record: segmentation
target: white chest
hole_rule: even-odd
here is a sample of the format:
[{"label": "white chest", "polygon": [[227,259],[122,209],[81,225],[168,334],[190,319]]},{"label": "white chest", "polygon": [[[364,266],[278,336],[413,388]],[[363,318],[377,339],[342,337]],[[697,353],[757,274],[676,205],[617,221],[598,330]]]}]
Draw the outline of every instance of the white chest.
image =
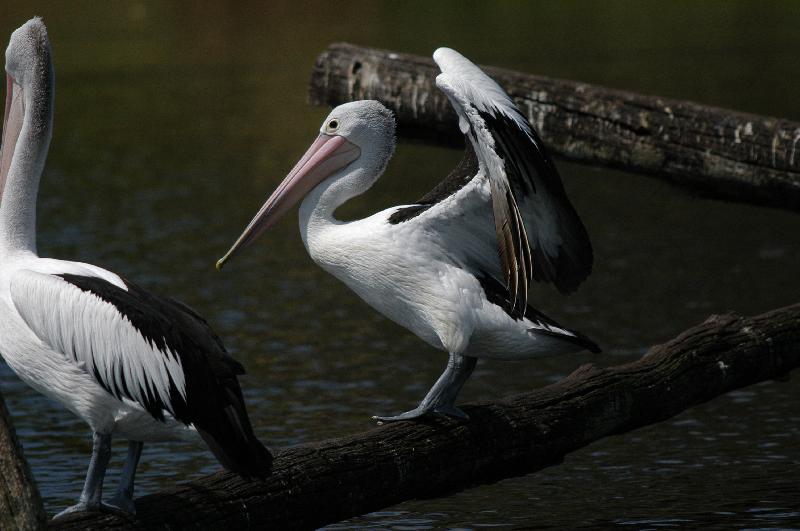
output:
[{"label": "white chest", "polygon": [[468,340],[471,332],[468,319],[462,314],[470,305],[464,305],[463,298],[473,291],[475,280],[453,264],[437,243],[412,226],[392,225],[369,218],[357,222],[330,226],[311,235],[305,241],[310,255],[321,267],[343,282],[373,308],[398,324],[405,327],[436,348],[444,350],[459,348]]}]

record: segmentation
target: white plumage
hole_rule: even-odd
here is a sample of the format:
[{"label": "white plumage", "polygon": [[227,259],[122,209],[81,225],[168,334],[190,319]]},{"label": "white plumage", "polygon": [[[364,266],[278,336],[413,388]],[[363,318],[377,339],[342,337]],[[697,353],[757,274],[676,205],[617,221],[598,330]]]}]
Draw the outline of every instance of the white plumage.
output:
[{"label": "white plumage", "polygon": [[[300,231],[309,254],[318,265],[343,282],[372,307],[398,324],[410,330],[434,348],[475,357],[502,359],[521,359],[575,350],[575,345],[551,337],[532,334],[528,330],[556,328],[527,319],[515,320],[501,307],[488,301],[480,284],[469,264],[492,264],[500,275],[496,247],[486,249],[475,244],[476,235],[466,217],[443,204],[435,204],[429,217],[422,215],[407,222],[393,225],[386,221],[398,208],[394,207],[364,219],[346,223],[329,223],[322,227],[312,222],[313,196],[309,197],[300,207]],[[489,205],[488,212],[486,238],[494,238]],[[446,246],[447,242],[465,241],[465,246]],[[438,211],[451,214],[442,219],[435,217]]]},{"label": "white plumage", "polygon": [[[148,386],[167,404],[171,404],[165,373],[170,373],[185,391],[184,379],[179,359],[167,357],[148,342],[116,308],[92,294],[83,291],[54,275],[71,274],[101,278],[127,290],[119,277],[110,272],[84,264],[22,256],[0,267],[0,287],[3,303],[0,325],[0,351],[9,365],[22,380],[41,393],[59,402],[88,423],[94,432],[113,433],[124,439],[151,441],[182,439],[192,440],[197,435],[194,427],[175,420],[171,414],[163,421],[157,420],[142,407],[141,391]],[[132,390],[133,399],[117,399],[106,391],[94,375],[96,371],[105,382],[125,380]]]},{"label": "white plumage", "polygon": [[417,409],[393,417],[375,417],[382,421],[414,418],[431,411],[464,417],[453,401],[479,358],[520,359],[584,349],[599,350],[587,337],[562,327],[527,304],[528,287],[533,280],[554,283],[560,291],[572,291],[591,271],[592,251],[586,230],[569,202],[557,172],[532,128],[498,84],[456,51],[441,47],[433,55],[442,72],[435,81],[455,108],[467,147],[464,159],[447,178],[417,203],[390,208],[361,220],[342,222],[333,216],[337,206],[367,190],[382,173],[394,149],[394,118],[384,106],[374,101],[351,102],[335,108],[324,121],[318,139],[272,195],[218,266],[251,242],[304,196],[299,212],[301,236],[312,260],[343,282],[380,313],[407,328],[434,347],[449,352],[450,358],[446,370]]},{"label": "white plumage", "polygon": [[[10,288],[12,302],[24,322],[43,344],[80,366],[89,373],[97,373],[101,380],[116,388],[129,387],[133,400],[138,403],[145,403],[145,390],[149,387],[166,406],[170,414],[174,414],[170,394],[170,384],[174,383],[181,397],[186,398],[185,380],[182,365],[177,353],[168,348],[159,350],[115,307],[94,294],[86,292],[56,276],[23,269],[11,277]],[[61,263],[59,274],[67,273],[76,268]]]},{"label": "white plumage", "polygon": [[[220,340],[200,316],[179,302],[153,295],[113,273],[93,265],[42,258],[36,253],[35,206],[39,181],[51,139],[55,80],[46,28],[37,17],[13,32],[6,54],[7,93],[0,164],[0,352],[13,371],[32,388],[60,402],[88,423],[94,433],[93,455],[79,503],[63,512],[105,508],[133,513],[133,482],[143,442],[202,436],[222,464],[233,471],[260,477],[269,472],[272,456],[253,434],[236,376],[245,372],[239,363],[228,356]],[[109,457],[112,434],[131,441],[119,488],[109,507],[102,504],[102,483]]]},{"label": "white plumage", "polygon": [[465,115],[469,106],[481,111],[501,114],[514,121],[521,130],[529,134],[531,130],[529,123],[521,114],[506,92],[492,79],[482,71],[477,66],[453,49],[443,47],[436,50],[433,55],[434,60],[443,72],[436,77],[436,84],[449,98],[459,116],[463,118],[459,125],[462,133],[467,134],[474,120],[467,120]]}]

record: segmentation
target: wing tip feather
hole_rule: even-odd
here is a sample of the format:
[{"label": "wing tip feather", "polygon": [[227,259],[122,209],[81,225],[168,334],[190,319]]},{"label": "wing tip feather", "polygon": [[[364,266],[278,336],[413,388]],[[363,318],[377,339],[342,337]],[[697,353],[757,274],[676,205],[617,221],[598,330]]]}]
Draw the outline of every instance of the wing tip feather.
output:
[{"label": "wing tip feather", "polygon": [[[493,149],[509,168],[504,171],[518,174],[518,181],[511,181],[511,175],[504,175],[506,190],[502,189],[496,179],[491,179],[497,243],[501,266],[512,309],[527,300],[527,293],[519,293],[519,287],[527,288],[533,280],[554,284],[561,293],[571,293],[587,278],[592,268],[593,254],[587,232],[565,193],[560,177],[529,122],[500,85],[476,65],[457,51],[447,47],[438,47],[432,56],[442,72],[437,78],[437,84],[448,96],[459,114],[460,121],[465,120],[465,107],[478,111],[476,116],[469,115],[470,123],[478,119],[478,129],[486,128],[494,141],[502,144]],[[558,230],[563,239],[570,240],[559,246],[556,255],[543,249],[539,227],[532,227],[533,246],[528,238],[523,212],[518,208],[515,193],[551,195],[555,202],[553,215],[561,226]],[[497,139],[496,135],[503,132],[505,121],[518,126],[507,130],[504,137]],[[473,134],[468,141],[478,144],[482,142],[475,133],[476,124],[472,123]],[[517,159],[529,152],[536,159],[532,162]],[[534,183],[531,172],[538,175],[542,183]],[[524,137],[524,146],[515,141],[518,136]],[[510,223],[512,227],[503,228],[503,223]]]}]

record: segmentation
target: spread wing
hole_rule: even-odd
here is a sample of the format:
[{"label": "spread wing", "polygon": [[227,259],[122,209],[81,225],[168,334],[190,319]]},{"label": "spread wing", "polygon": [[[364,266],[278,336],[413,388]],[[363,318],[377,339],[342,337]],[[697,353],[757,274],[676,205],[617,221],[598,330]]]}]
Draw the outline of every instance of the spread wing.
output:
[{"label": "spread wing", "polygon": [[427,229],[440,232],[443,238],[456,240],[463,251],[462,261],[484,275],[488,274],[504,282],[513,312],[525,312],[529,281],[552,282],[562,293],[574,290],[590,273],[593,259],[591,244],[585,228],[568,199],[557,171],[534,130],[501,87],[472,63],[454,50],[440,47],[433,55],[442,72],[436,79],[437,86],[447,95],[459,117],[459,126],[467,141],[466,156],[453,173],[415,205],[400,208],[389,220],[395,223],[412,221],[426,225]]}]

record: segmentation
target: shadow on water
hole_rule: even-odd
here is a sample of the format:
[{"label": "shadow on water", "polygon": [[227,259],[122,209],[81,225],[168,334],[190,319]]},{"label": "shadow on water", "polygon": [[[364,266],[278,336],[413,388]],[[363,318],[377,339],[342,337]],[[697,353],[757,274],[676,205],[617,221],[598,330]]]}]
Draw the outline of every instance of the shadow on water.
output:
[{"label": "shadow on water", "polygon": [[[130,2],[19,3],[2,7],[0,26],[2,38],[34,13],[44,16],[53,42],[57,76],[56,129],[39,200],[40,251],[44,255],[93,262],[115,270],[152,289],[182,299],[206,315],[250,374],[242,380],[259,437],[278,447],[364,430],[372,413],[407,410],[424,394],[446,358],[376,314],[309,260],[301,244],[294,220],[285,221],[221,275],[212,266],[313,138],[327,110],[307,106],[305,88],[316,55],[330,42],[345,41],[424,54],[445,43],[479,62],[800,120],[797,86],[800,8],[789,2],[674,3],[642,6],[627,3],[353,2]],[[600,341],[608,354],[566,356],[521,363],[482,363],[465,390],[463,400],[486,399],[548,384],[590,360],[603,366],[625,362],[714,312],[753,314],[797,301],[800,293],[798,219],[795,214],[695,198],[653,179],[558,162],[566,187],[592,236],[596,252],[595,272],[576,294],[564,298],[547,288],[536,289],[534,301],[542,310]],[[800,471],[798,383],[764,384],[731,394],[658,425],[602,441],[570,456],[559,467],[435,500],[413,501],[336,525],[332,529],[376,527],[402,529],[499,527],[588,528],[800,527],[797,476]],[[2,365],[0,381],[50,512],[77,498],[90,451],[86,425],[24,386]],[[370,193],[343,208],[343,216],[355,217],[420,196],[456,163],[458,152],[402,143],[384,178]],[[142,494],[219,468],[203,446],[168,444],[146,446],[136,487]],[[114,464],[121,464],[124,446],[119,441]]]}]

